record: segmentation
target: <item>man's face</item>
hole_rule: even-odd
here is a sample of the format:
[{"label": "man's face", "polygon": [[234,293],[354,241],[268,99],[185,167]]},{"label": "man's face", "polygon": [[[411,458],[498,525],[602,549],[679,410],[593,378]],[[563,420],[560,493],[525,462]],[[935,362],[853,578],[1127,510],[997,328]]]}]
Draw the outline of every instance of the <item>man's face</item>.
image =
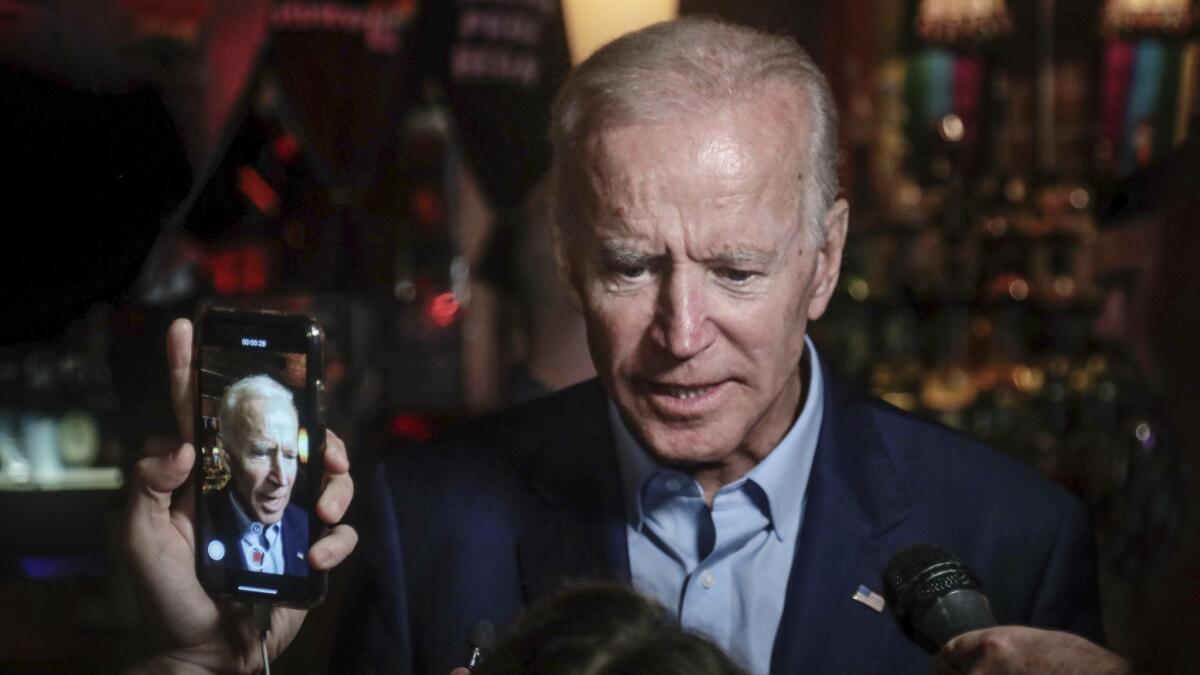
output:
[{"label": "man's face", "polygon": [[280,521],[289,501],[297,470],[298,419],[293,405],[285,400],[246,398],[240,408],[243,424],[239,425],[241,433],[232,433],[226,447],[232,466],[232,480],[243,505],[250,510],[249,516],[267,525]]},{"label": "man's face", "polygon": [[796,140],[807,138],[805,106],[780,92],[771,92],[704,119],[621,127],[600,133],[584,150],[580,236],[561,253],[587,325],[589,346],[599,374],[635,436],[660,460],[675,464],[719,467],[752,466],[773,448],[793,422],[801,395],[800,365],[806,322],[823,314],[837,278],[846,219],[846,205],[841,201],[825,216],[830,229],[824,247],[814,246],[803,218],[801,179],[806,151]]}]

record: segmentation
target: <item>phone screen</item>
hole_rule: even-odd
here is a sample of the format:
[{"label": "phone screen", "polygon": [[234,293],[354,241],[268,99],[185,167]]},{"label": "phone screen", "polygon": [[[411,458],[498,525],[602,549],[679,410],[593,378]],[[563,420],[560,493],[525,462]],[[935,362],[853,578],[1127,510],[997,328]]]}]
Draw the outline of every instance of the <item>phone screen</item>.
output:
[{"label": "phone screen", "polygon": [[208,311],[199,323],[197,372],[196,443],[199,452],[196,481],[198,531],[196,545],[198,572],[206,588],[213,594],[260,598],[283,603],[312,604],[323,591],[324,576],[313,572],[307,560],[310,543],[321,533],[322,523],[313,515],[321,477],[324,429],[316,399],[320,372],[320,329],[306,316]]}]

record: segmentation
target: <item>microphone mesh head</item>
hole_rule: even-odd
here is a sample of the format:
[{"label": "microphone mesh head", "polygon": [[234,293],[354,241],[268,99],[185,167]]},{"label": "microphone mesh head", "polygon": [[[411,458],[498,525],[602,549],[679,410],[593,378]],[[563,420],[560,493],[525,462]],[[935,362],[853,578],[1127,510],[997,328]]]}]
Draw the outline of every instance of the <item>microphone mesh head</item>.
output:
[{"label": "microphone mesh head", "polygon": [[883,575],[884,596],[907,634],[912,638],[918,640],[916,627],[929,609],[937,600],[953,591],[965,589],[983,591],[978,579],[956,556],[937,546],[929,544],[917,544],[902,550],[893,556],[885,568]]}]

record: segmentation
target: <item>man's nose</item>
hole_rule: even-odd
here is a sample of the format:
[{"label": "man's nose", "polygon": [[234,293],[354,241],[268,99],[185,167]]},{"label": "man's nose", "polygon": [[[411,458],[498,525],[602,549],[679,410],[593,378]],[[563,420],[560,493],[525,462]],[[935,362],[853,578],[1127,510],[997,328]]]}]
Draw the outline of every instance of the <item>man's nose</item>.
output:
[{"label": "man's nose", "polygon": [[678,359],[687,359],[696,356],[713,343],[716,332],[708,313],[704,271],[676,268],[667,275],[659,291],[659,298],[653,331],[655,341],[666,351]]},{"label": "man's nose", "polygon": [[271,454],[271,466],[268,475],[268,479],[274,483],[281,486],[287,486],[289,481],[287,472],[284,467],[285,461],[282,451],[276,451]]}]

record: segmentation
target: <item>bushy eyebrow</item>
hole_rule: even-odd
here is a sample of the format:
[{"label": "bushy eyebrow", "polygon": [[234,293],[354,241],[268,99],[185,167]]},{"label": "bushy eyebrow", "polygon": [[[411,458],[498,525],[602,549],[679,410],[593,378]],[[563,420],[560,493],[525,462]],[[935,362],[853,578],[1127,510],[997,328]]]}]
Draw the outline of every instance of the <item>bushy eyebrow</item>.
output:
[{"label": "bushy eyebrow", "polygon": [[[739,268],[744,267],[767,267],[777,258],[776,252],[755,248],[744,248],[736,250],[721,252],[705,261],[711,265],[715,265]],[[605,261],[622,266],[634,266],[646,264],[662,256],[643,252],[619,241],[605,241],[600,244],[600,251]]]},{"label": "bushy eyebrow", "polygon": [[746,267],[767,267],[776,257],[775,252],[759,249],[749,248],[720,253],[712,258],[711,262],[735,268]]},{"label": "bushy eyebrow", "polygon": [[639,251],[624,243],[613,241],[605,241],[600,244],[600,252],[605,261],[622,266],[632,266],[644,264],[658,256]]}]

